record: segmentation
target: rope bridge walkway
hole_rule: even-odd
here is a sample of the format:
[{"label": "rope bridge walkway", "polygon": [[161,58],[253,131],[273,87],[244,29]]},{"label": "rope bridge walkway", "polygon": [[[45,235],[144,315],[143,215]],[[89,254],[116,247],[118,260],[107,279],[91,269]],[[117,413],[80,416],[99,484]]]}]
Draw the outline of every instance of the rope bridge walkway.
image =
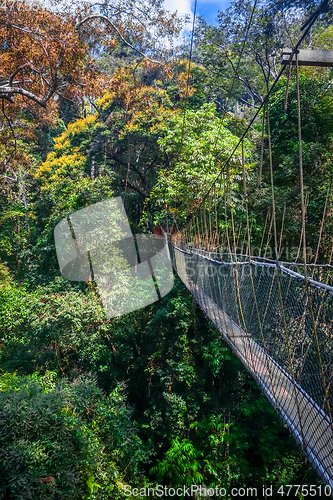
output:
[{"label": "rope bridge walkway", "polygon": [[[310,292],[313,310],[316,317],[318,342],[314,339],[308,306],[308,296],[304,277],[284,267],[265,261],[259,261],[233,263],[224,261],[227,256],[173,245],[172,252],[175,267],[180,277],[208,317],[222,333],[224,338],[261,386],[264,392],[293,433],[324,482],[333,488],[333,431],[331,415],[327,415],[326,408],[333,403],[333,391],[324,386],[318,364],[318,345],[320,349],[324,374],[332,374],[332,333],[327,326],[333,319],[333,288],[316,282],[311,283]],[[286,324],[288,331],[288,343],[284,330]],[[279,294],[283,304],[282,310]]]},{"label": "rope bridge walkway", "polygon": [[[285,117],[297,127],[298,157],[296,165],[299,170],[297,188],[292,194],[288,182],[288,172],[284,172],[283,159],[275,160],[271,137],[272,121],[269,115],[281,116],[280,103],[276,98],[272,106],[269,99],[282,73],[282,69],[245,132],[222,167],[208,191],[200,191],[200,183],[193,183],[196,193],[191,193],[190,183],[184,205],[177,201],[174,207],[168,207],[167,219],[173,226],[170,242],[170,248],[174,266],[182,280],[206,314],[220,331],[226,341],[260,385],[295,437],[325,484],[333,486],[333,248],[332,223],[327,221],[333,215],[332,178],[328,169],[316,169],[316,182],[312,182],[314,165],[306,163],[303,168],[302,108],[297,50],[321,10],[317,10],[290,56],[284,99],[284,113],[288,113],[288,95],[294,109]],[[245,137],[262,109],[262,133],[259,165],[256,172],[256,154]],[[295,91],[291,91],[292,66],[291,61],[295,55]],[[276,129],[285,125],[274,122]]]}]

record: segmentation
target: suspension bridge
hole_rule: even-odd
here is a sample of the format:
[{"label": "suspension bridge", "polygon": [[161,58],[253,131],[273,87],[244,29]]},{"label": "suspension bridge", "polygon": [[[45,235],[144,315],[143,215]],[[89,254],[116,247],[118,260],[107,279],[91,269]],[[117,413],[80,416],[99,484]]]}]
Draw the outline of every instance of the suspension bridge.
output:
[{"label": "suspension bridge", "polygon": [[[261,259],[247,261],[241,256],[233,255],[234,261],[227,260],[230,256],[203,250],[197,251],[177,241],[172,246],[174,265],[180,277],[202,309],[220,331],[226,341],[260,385],[266,395],[294,435],[325,484],[333,486],[333,433],[331,407],[333,403],[333,393],[331,389],[332,369],[332,326],[328,323],[332,320],[333,288],[314,281],[309,284],[303,276],[280,264]],[[316,334],[313,329],[312,313],[315,317]]]},{"label": "suspension bridge", "polygon": [[[199,204],[195,207],[181,230],[174,231],[169,240],[174,268],[203,311],[211,320],[229,345],[261,387],[263,391],[291,431],[324,483],[333,490],[333,422],[332,418],[333,396],[333,296],[332,235],[324,230],[328,211],[332,203],[332,180],[326,183],[326,199],[317,234],[311,234],[311,239],[317,238],[316,250],[311,257],[307,244],[308,205],[312,194],[308,188],[305,195],[302,146],[301,99],[299,87],[298,48],[305,34],[289,56],[289,76],[286,83],[285,110],[287,109],[292,60],[296,68],[297,109],[299,160],[299,205],[285,203],[280,221],[277,214],[275,176],[273,163],[270,115],[270,97],[283,69],[263,101],[263,130],[260,165],[256,176],[246,166],[245,137],[258,112],[224,165],[219,175]],[[289,214],[289,220],[297,220],[299,232],[299,244],[292,262],[284,258],[284,226]],[[254,216],[252,211],[253,200],[268,194],[270,199],[266,207],[266,218],[258,251],[254,252],[257,237],[253,229],[258,213]],[[267,249],[273,250],[273,258],[267,258]],[[241,154],[236,156],[238,147],[242,149]]]}]

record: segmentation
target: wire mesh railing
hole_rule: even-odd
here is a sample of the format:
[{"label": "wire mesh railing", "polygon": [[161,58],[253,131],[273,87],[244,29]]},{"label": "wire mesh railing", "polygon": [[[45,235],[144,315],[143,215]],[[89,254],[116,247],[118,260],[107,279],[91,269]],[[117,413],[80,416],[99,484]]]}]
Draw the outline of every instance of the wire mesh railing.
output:
[{"label": "wire mesh railing", "polygon": [[286,265],[262,259],[253,260],[239,254],[236,259],[223,255],[190,248],[176,240],[171,246],[174,266],[182,280],[241,360],[262,387],[265,393],[285,421],[324,482],[333,488],[333,425],[332,420],[333,390],[332,385],[333,361],[333,287],[305,278],[300,273],[292,270]]}]

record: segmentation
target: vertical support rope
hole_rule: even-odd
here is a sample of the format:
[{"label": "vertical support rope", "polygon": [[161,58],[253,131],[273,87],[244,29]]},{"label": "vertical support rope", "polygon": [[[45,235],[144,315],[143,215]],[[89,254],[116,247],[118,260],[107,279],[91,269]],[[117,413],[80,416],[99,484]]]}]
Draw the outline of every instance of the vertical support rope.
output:
[{"label": "vertical support rope", "polygon": [[227,210],[227,206],[226,195],[225,197],[225,218],[226,230],[226,234],[228,249],[230,257],[230,262],[233,263],[233,256],[232,254],[230,240],[229,236],[228,221]]},{"label": "vertical support rope", "polygon": [[271,184],[272,207],[272,220],[274,235],[274,243],[275,255],[275,259],[278,260],[277,238],[276,217],[275,195],[274,190],[273,164],[272,155],[271,141],[270,122],[269,108],[269,104],[267,104],[267,121],[268,135],[269,157],[270,170]]},{"label": "vertical support rope", "polygon": [[[232,219],[232,226],[234,245],[234,249],[236,264],[233,268],[233,277],[235,293],[238,301],[239,308],[239,312],[242,320],[243,326],[247,336],[249,335],[246,323],[241,300],[240,293],[239,279],[237,265],[237,252],[235,234],[234,220],[233,218],[231,194],[230,195],[230,200]],[[244,145],[242,140],[242,157],[243,177],[244,195],[246,198],[246,187],[245,168]],[[257,372],[256,367],[254,362],[252,350],[250,344],[250,354],[252,365],[252,369],[257,377]],[[247,352],[246,342],[244,342],[244,351],[247,364],[250,370],[252,371]],[[246,202],[248,232],[248,236],[249,234],[248,208]],[[230,186],[229,167],[228,169],[228,183]],[[248,243],[249,249],[249,256],[250,254],[250,243]],[[238,325],[241,325],[240,320]]]},{"label": "vertical support rope", "polygon": [[216,233],[216,249],[220,248],[219,247],[219,240],[220,242],[219,233],[218,216],[218,214],[217,209],[218,205],[217,201],[219,194],[218,194],[221,189],[221,184],[220,186],[220,190],[217,190],[215,208],[215,215]]},{"label": "vertical support rope", "polygon": [[264,153],[264,149],[265,129],[265,118],[266,106],[266,102],[263,107],[263,113],[262,128],[261,147],[260,164],[259,171],[258,184],[257,182],[258,187],[261,185],[262,179],[263,159]]},{"label": "vertical support rope", "polygon": [[261,243],[259,251],[259,257],[261,257],[261,255],[263,244],[265,234],[268,221],[268,219],[270,216],[270,211],[268,208],[265,221],[264,229],[262,235]]},{"label": "vertical support rope", "polygon": [[[316,265],[318,257],[320,248],[320,247],[322,235],[324,225],[326,216],[326,212],[329,198],[331,192],[332,184],[332,177],[330,177],[329,184],[326,197],[325,203],[322,220],[321,223],[319,235],[317,248],[314,262]],[[315,269],[314,267],[313,271],[312,276],[313,277]]]},{"label": "vertical support rope", "polygon": [[292,63],[292,57],[289,61],[288,75],[287,79],[287,83],[285,97],[284,106],[284,110],[287,111],[288,101],[289,92],[290,84],[291,73]]},{"label": "vertical support rope", "polygon": [[246,212],[247,220],[247,225],[248,245],[248,249],[249,261],[251,265],[251,250],[250,231],[249,216],[248,205],[247,186],[246,179],[245,160],[244,143],[244,139],[242,142],[242,161],[243,181],[243,185],[245,201]]},{"label": "vertical support rope", "polygon": [[272,216],[274,236],[274,243],[276,263],[275,274],[276,272],[278,290],[283,326],[286,342],[290,369],[292,377],[298,418],[300,427],[300,432],[302,440],[302,445],[304,450],[306,449],[305,436],[304,438],[303,426],[297,392],[295,375],[294,370],[291,353],[291,349],[289,336],[283,300],[282,292],[279,273],[278,250],[278,243],[276,221],[276,209],[275,204],[274,183],[273,166],[272,155],[269,110],[269,102],[267,105],[267,114],[268,136],[269,153],[270,171],[271,182],[272,200]]},{"label": "vertical support rope", "polygon": [[284,209],[283,214],[281,227],[280,238],[279,246],[278,251],[278,258],[282,257],[281,256],[282,246],[282,240],[284,225],[285,216],[286,208],[286,202],[284,205]]},{"label": "vertical support rope", "polygon": [[296,71],[297,93],[298,122],[298,130],[299,152],[300,180],[301,199],[302,209],[302,222],[303,244],[304,273],[305,279],[309,278],[308,277],[307,266],[306,241],[306,208],[304,196],[303,163],[302,143],[301,120],[300,94],[299,85],[299,73],[298,58],[298,54],[296,54]]},{"label": "vertical support rope", "polygon": [[230,182],[229,165],[227,168],[227,177],[228,187],[229,199],[231,216],[232,228],[233,241],[234,249],[234,259],[237,264],[237,255],[236,238],[234,222],[233,209],[232,201],[232,197],[230,187]]},{"label": "vertical support rope", "polygon": [[304,197],[304,183],[303,162],[302,147],[301,124],[300,94],[299,85],[299,77],[298,56],[296,53],[296,69],[297,91],[298,121],[299,156],[300,170],[300,183],[302,207],[302,221],[303,243],[304,274],[305,278],[305,284],[309,307],[310,317],[312,325],[318,359],[323,387],[325,396],[324,397],[324,405],[326,404],[328,414],[332,430],[333,432],[333,423],[328,391],[321,353],[318,336],[317,327],[313,311],[311,293],[307,265],[306,242],[306,207]]}]

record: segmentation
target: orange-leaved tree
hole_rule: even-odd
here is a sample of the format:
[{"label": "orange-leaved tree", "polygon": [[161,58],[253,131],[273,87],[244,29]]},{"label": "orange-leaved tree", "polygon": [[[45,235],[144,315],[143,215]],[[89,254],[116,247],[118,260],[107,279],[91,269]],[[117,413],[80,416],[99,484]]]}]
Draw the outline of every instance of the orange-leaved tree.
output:
[{"label": "orange-leaved tree", "polygon": [[0,8],[0,98],[11,103],[16,103],[21,107],[23,103],[36,104],[43,108],[56,108],[57,94],[70,98],[83,88],[88,87],[90,93],[96,82],[96,74],[88,62],[88,68],[83,66],[86,59],[87,47],[80,39],[79,34],[70,18],[41,8],[33,11],[20,2],[13,4],[11,9]]}]

